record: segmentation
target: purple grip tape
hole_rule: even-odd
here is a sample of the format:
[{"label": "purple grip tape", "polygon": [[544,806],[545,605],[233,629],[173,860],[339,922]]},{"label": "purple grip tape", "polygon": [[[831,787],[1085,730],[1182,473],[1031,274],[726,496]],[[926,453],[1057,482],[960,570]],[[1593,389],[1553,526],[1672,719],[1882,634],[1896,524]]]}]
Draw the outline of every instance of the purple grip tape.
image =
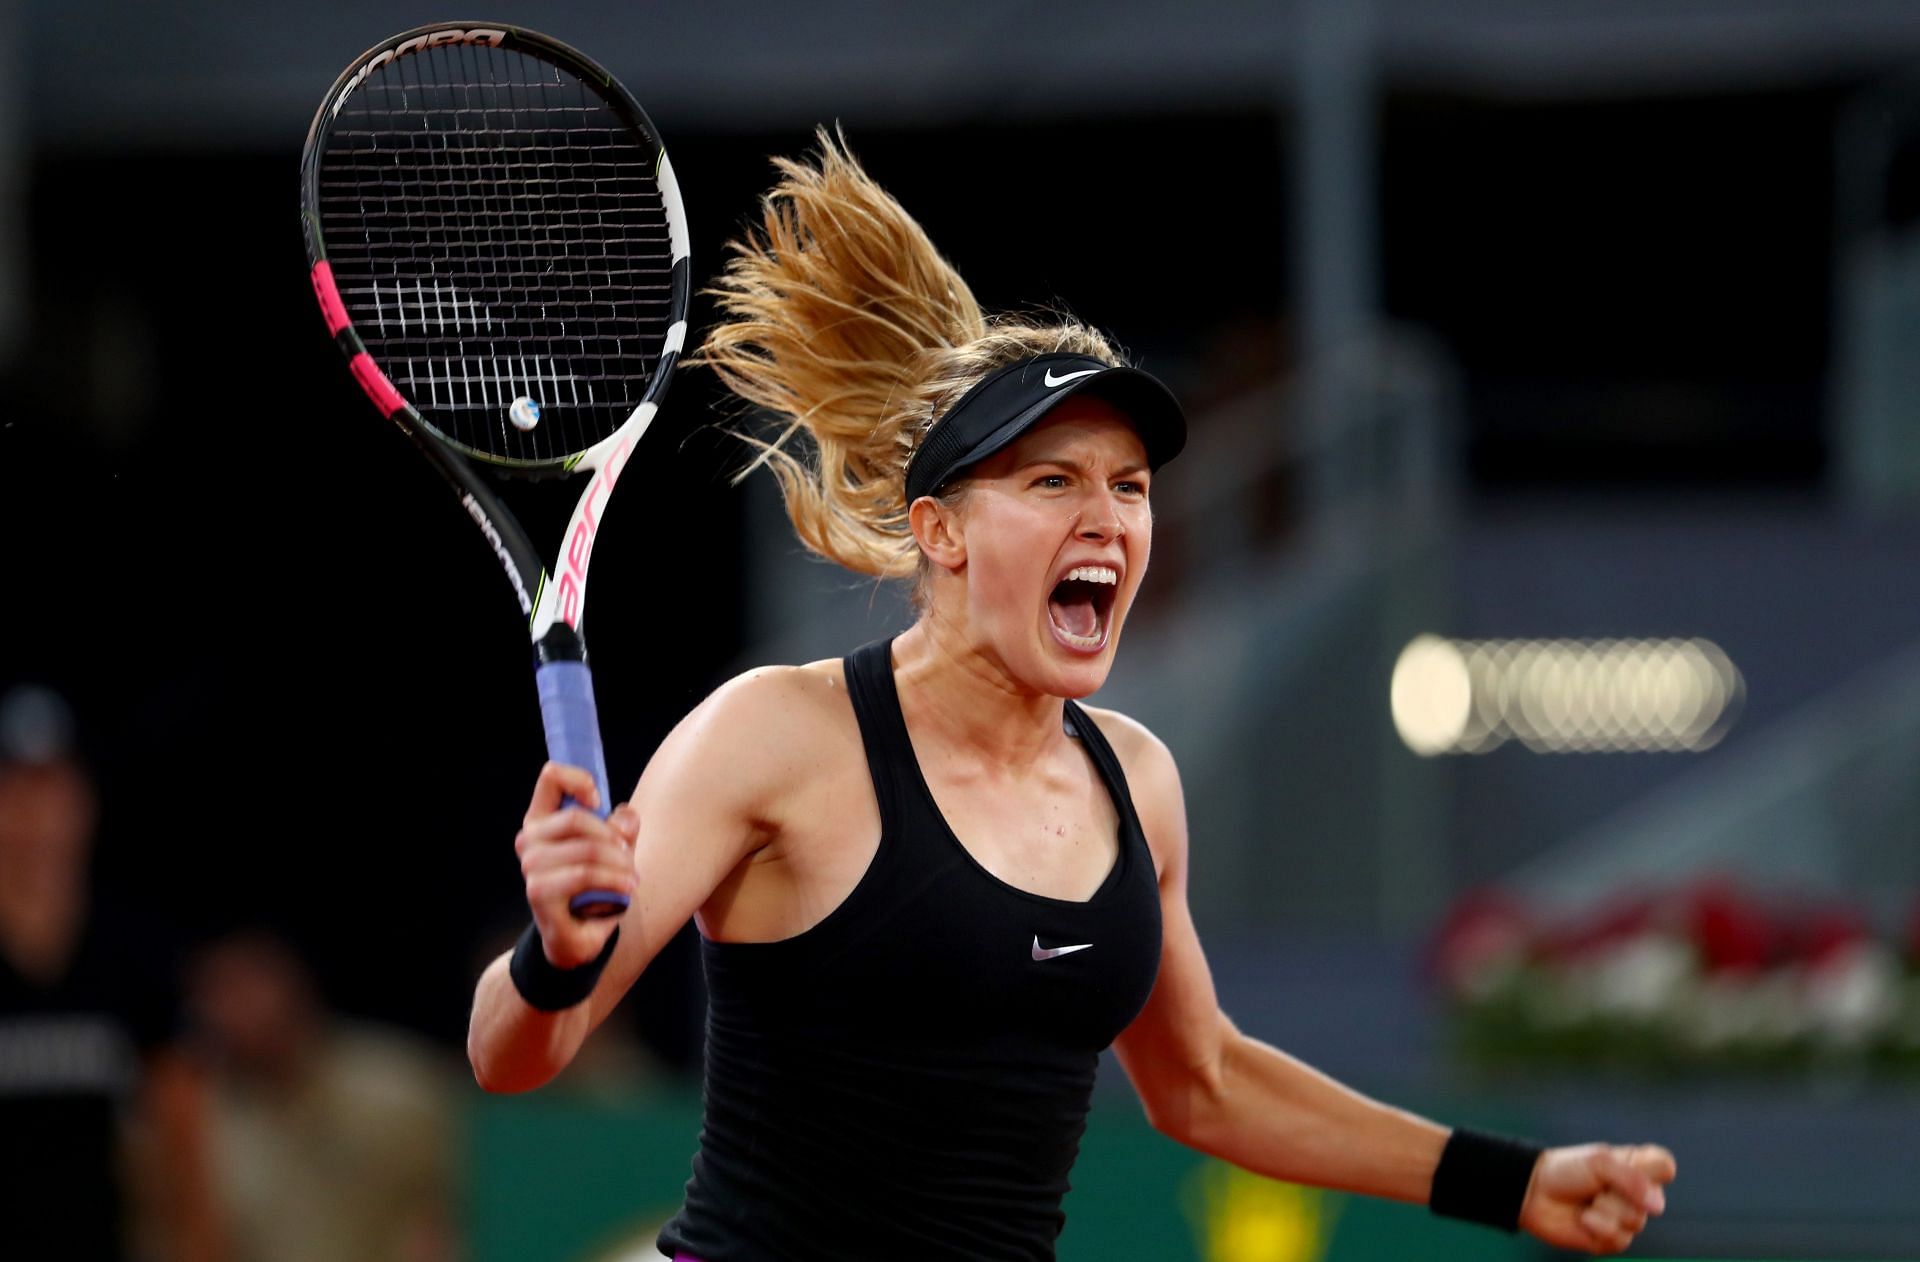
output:
[{"label": "purple grip tape", "polygon": [[[591,772],[602,805],[594,813],[605,819],[611,801],[589,667],[581,661],[552,661],[536,668],[536,679],[549,757],[557,762],[583,768]],[[629,907],[629,896],[615,891],[587,890],[575,895],[569,903],[574,916],[585,920],[621,915]],[[564,805],[578,805],[570,797]]]}]

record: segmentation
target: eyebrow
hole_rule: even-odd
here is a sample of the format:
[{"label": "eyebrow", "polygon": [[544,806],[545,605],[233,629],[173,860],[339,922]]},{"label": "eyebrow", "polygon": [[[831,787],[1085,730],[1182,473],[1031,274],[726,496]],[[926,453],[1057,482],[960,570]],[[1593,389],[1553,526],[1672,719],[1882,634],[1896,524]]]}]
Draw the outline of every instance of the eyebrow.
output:
[{"label": "eyebrow", "polygon": [[[1015,468],[1016,473],[1041,465],[1052,465],[1067,469],[1073,472],[1083,474],[1087,472],[1086,467],[1073,459],[1055,456],[1037,456],[1024,462]],[[1134,461],[1114,471],[1114,477],[1130,476],[1151,471],[1145,461]]]}]

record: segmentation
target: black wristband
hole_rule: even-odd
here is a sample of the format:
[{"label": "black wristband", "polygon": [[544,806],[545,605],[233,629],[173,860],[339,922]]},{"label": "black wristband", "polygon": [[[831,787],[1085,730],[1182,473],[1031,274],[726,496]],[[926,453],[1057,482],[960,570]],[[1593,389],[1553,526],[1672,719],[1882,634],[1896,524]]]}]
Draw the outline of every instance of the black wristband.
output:
[{"label": "black wristband", "polygon": [[590,995],[614,951],[621,930],[616,926],[598,957],[589,963],[569,969],[558,968],[546,957],[543,941],[535,924],[530,923],[517,942],[510,963],[510,976],[517,991],[530,1006],[545,1012],[557,1012],[576,1006]]},{"label": "black wristband", "polygon": [[1433,1176],[1429,1204],[1433,1213],[1495,1227],[1511,1232],[1518,1230],[1520,1214],[1538,1157],[1543,1151],[1541,1146],[1459,1127],[1452,1132]]}]

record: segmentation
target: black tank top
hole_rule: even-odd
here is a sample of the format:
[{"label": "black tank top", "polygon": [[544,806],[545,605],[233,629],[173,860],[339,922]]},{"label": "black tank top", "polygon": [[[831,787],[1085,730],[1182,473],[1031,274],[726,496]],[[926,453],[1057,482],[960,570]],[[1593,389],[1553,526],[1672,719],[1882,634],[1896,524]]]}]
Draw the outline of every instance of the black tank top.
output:
[{"label": "black tank top", "polygon": [[890,642],[878,642],[845,658],[847,686],[860,727],[880,812],[882,837],[870,866],[848,897],[816,927],[771,944],[702,941],[709,995],[703,1128],[684,1207],[661,1233],[661,1248],[713,1262],[759,1262],[1050,1259],[1065,1218],[1060,1208],[1084,1127],[1098,1056],[1142,1009],[1156,978],[1162,931],[1155,871],[1118,760],[1094,723],[1070,700],[1065,719],[1103,779],[1119,814],[1119,855],[1099,890],[1083,903],[1024,892],[994,877],[962,846],[941,817],[913,754],[892,676]]}]

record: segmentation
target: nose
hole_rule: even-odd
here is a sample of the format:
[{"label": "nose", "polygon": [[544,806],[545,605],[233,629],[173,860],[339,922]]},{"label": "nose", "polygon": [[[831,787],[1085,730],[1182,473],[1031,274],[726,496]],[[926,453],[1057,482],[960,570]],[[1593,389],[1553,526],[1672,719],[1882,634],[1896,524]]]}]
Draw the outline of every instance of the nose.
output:
[{"label": "nose", "polygon": [[1104,542],[1120,538],[1126,533],[1117,504],[1110,492],[1101,491],[1094,494],[1080,513],[1076,526],[1076,535],[1085,539]]}]

